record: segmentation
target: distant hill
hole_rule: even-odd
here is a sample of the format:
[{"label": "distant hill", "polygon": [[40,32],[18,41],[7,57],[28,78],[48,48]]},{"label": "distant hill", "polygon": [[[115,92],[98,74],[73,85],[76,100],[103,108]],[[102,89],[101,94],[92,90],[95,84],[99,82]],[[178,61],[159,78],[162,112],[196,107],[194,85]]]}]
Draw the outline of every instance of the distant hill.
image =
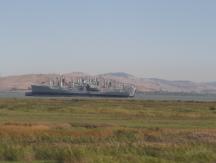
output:
[{"label": "distant hill", "polygon": [[[136,85],[138,91],[143,92],[169,92],[190,93],[211,93],[216,94],[216,82],[202,83],[198,83],[190,81],[171,81],[162,79],[152,78],[139,78],[133,75],[127,73],[121,72],[116,72],[112,73],[109,73],[96,75],[96,77],[100,77],[114,80],[126,83],[128,83]],[[25,74],[27,75],[12,76],[4,77],[0,77],[0,91],[21,90],[25,90],[30,88],[31,84],[33,84],[48,83],[50,79],[53,79],[59,76],[58,74]],[[66,78],[68,80],[81,77],[87,76],[91,76],[91,75],[80,72],[72,72],[74,73],[69,73],[63,74]]]},{"label": "distant hill", "polygon": [[125,73],[121,73],[117,72],[118,73],[109,73],[101,75],[99,75],[109,79],[110,78],[115,80],[133,84],[137,86],[138,91],[145,92],[170,92],[189,93],[216,93],[216,82],[206,83],[198,83],[190,81],[171,81],[162,79],[152,78],[139,78],[134,76],[130,74]]},{"label": "distant hill", "polygon": [[133,78],[134,76],[130,74],[123,72],[115,72],[113,73],[109,73],[98,75],[101,76],[105,76],[116,77],[129,78]]},{"label": "distant hill", "polygon": [[[59,74],[25,74],[27,75],[12,76],[4,77],[0,77],[0,91],[20,90],[25,90],[30,88],[31,86],[31,84],[37,84],[48,83],[51,79],[55,79],[55,78],[59,77]],[[88,76],[90,75],[79,72],[75,72],[71,73],[63,74],[66,78],[68,80],[72,79],[72,78],[84,76]]]}]

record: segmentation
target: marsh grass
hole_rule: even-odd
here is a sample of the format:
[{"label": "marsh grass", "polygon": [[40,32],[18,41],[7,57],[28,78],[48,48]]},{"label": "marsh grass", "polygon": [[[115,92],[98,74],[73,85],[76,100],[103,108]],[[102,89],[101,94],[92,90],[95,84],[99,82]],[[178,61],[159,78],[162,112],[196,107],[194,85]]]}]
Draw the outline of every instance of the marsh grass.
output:
[{"label": "marsh grass", "polygon": [[155,163],[162,162],[195,162],[212,163],[216,162],[216,115],[215,113],[216,103],[212,102],[150,101],[128,100],[81,100],[77,99],[73,100],[25,99],[5,99],[0,101],[0,162],[15,162],[38,163],[43,162],[52,163],[70,163],[72,162],[85,163],[103,162],[108,163],[118,162],[122,163],[139,162]]}]

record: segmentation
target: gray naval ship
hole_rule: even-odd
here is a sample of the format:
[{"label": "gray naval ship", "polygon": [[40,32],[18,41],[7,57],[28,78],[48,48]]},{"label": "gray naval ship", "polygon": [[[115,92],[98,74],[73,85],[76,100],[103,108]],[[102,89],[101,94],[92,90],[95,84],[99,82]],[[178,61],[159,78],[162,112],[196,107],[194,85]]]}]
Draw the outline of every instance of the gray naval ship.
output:
[{"label": "gray naval ship", "polygon": [[123,83],[119,83],[113,80],[107,80],[103,79],[91,78],[83,79],[85,78],[80,78],[76,80],[72,80],[68,82],[67,83],[66,79],[62,76],[56,78],[56,80],[50,80],[49,84],[35,84],[31,85],[31,92],[27,92],[26,95],[29,96],[43,96],[41,95],[48,96],[90,96],[117,97],[134,97],[136,91],[136,87],[132,85]]}]

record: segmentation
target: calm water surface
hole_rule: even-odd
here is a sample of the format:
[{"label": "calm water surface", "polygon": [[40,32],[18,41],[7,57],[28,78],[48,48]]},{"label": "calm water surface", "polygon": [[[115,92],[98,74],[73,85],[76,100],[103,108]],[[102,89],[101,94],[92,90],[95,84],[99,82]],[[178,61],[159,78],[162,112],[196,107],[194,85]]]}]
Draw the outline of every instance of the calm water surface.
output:
[{"label": "calm water surface", "polygon": [[[152,100],[173,100],[190,101],[216,101],[216,95],[208,94],[190,94],[172,93],[137,93],[134,99]],[[25,96],[25,92],[0,92],[0,98],[55,98],[64,99],[81,98],[87,98],[94,99],[94,97],[37,97],[30,97]]]}]

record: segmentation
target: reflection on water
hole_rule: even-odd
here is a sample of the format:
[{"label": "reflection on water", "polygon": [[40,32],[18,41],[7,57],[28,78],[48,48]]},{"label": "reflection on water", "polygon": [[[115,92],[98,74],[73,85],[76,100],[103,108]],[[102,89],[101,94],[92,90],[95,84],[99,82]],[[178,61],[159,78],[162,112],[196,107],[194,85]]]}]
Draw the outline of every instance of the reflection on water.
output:
[{"label": "reflection on water", "polygon": [[[174,93],[137,93],[134,99],[152,100],[174,100],[191,101],[216,101],[216,95],[212,94],[192,94]],[[25,96],[25,92],[0,92],[0,98],[58,98],[62,99],[81,98],[86,98],[84,97],[52,97],[54,96],[46,97],[42,97],[36,96],[38,97]],[[88,98],[95,98],[93,97],[85,97]]]}]

